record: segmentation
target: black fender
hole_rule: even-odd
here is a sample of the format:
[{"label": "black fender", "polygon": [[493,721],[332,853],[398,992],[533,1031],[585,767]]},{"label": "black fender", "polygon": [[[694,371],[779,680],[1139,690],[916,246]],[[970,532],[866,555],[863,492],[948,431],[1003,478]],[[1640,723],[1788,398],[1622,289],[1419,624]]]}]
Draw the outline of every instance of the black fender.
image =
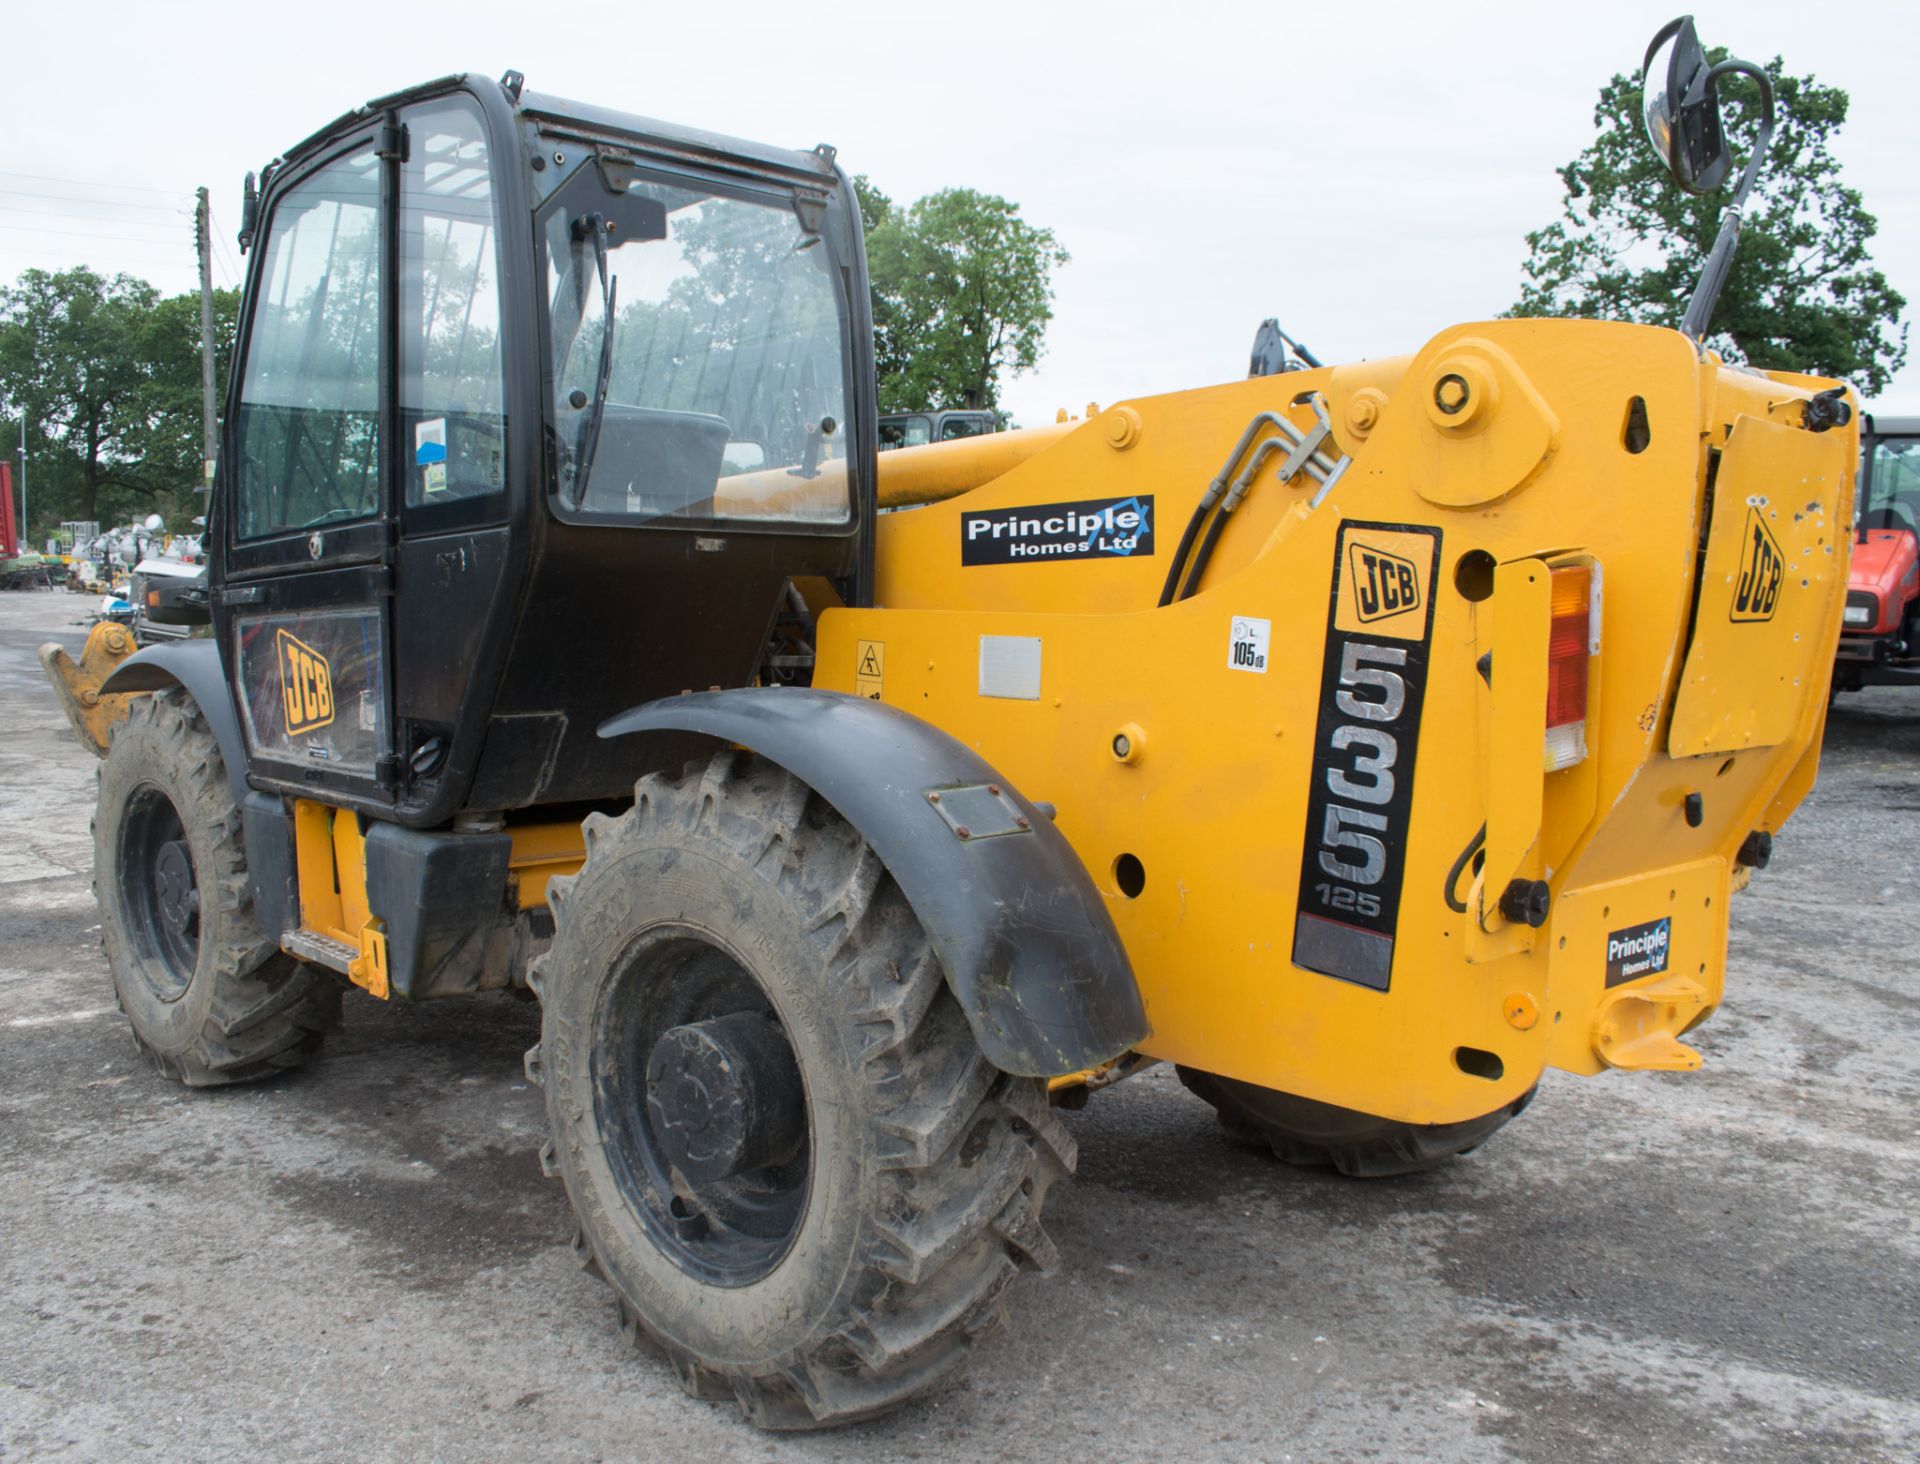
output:
[{"label": "black fender", "polygon": [[678,696],[642,705],[608,720],[597,729],[603,739],[648,731],[692,732],[743,746],[802,780],[847,819],[875,850],[921,921],[985,1055],[1000,1069],[1022,1076],[1054,1076],[1097,1066],[1135,1047],[1150,1031],[1129,960],[1099,891],[1070,844],[1045,814],[972,750],[930,724],[882,703],[833,691],[749,688]]},{"label": "black fender", "polygon": [[236,806],[244,803],[248,792],[246,746],[215,642],[209,639],[190,639],[152,646],[139,651],[115,668],[101,684],[101,694],[163,690],[176,685],[184,689],[194,700],[207,721],[221,753]]}]

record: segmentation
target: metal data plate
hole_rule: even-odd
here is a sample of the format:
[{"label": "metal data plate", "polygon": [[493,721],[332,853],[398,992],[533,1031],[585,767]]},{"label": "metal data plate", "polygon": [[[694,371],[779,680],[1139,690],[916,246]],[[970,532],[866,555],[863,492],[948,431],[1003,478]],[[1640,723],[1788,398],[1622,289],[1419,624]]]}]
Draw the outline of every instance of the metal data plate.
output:
[{"label": "metal data plate", "polygon": [[979,694],[984,697],[1026,700],[1039,700],[1041,687],[1042,643],[1038,637],[1017,637],[982,635],[980,639],[979,668]]},{"label": "metal data plate", "polygon": [[997,784],[976,784],[930,790],[927,800],[958,838],[973,840],[1031,832],[1030,821]]}]

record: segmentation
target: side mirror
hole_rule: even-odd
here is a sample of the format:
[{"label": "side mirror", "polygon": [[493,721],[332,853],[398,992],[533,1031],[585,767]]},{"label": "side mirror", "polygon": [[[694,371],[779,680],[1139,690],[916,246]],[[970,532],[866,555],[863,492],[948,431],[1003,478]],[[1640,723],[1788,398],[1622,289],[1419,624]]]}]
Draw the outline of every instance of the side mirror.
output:
[{"label": "side mirror", "polygon": [[1681,323],[1681,331],[1701,343],[1731,265],[1746,204],[1773,137],[1775,117],[1771,80],[1763,67],[1732,57],[1710,65],[1700,45],[1691,16],[1683,16],[1658,31],[1644,56],[1641,78],[1645,122],[1650,139],[1677,183],[1688,192],[1705,195],[1724,184],[1732,164],[1721,122],[1716,83],[1721,76],[1736,73],[1749,77],[1757,87],[1760,106],[1759,129],[1738,186],[1721,213],[1719,233]]},{"label": "side mirror", "polygon": [[1691,16],[1683,16],[1660,29],[1649,46],[1641,69],[1645,124],[1652,144],[1678,184],[1689,193],[1706,194],[1722,186],[1732,165],[1721,123],[1716,83],[1719,69],[1710,67],[1699,41]]}]

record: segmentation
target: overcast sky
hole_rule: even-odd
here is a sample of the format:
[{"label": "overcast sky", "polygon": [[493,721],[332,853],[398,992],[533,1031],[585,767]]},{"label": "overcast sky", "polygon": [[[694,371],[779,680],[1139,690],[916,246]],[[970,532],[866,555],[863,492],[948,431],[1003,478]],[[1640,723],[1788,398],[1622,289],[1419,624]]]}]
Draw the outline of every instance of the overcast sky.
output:
[{"label": "overcast sky", "polygon": [[[760,140],[806,147],[823,140],[900,202],[952,184],[1004,194],[1070,249],[1040,370],[1008,383],[1005,401],[1029,425],[1071,409],[1241,376],[1256,323],[1269,314],[1328,361],[1410,352],[1444,325],[1493,315],[1516,299],[1528,232],[1559,213],[1555,170],[1590,141],[1596,91],[1613,72],[1631,70],[1679,0],[1564,6],[1477,3],[1060,5],[759,3],[546,5],[359,3],[213,5],[95,2],[9,6],[0,133],[0,281],[30,266],[129,269],[171,292],[192,288],[191,190],[209,184],[218,228],[217,283],[239,278],[233,238],[243,173],[361,100],[458,69],[524,71],[532,88]],[[1704,41],[1846,88],[1854,107],[1836,148],[1846,177],[1881,223],[1873,255],[1898,290],[1920,301],[1920,5],[1871,0],[1835,7],[1774,0],[1702,0],[1695,12]],[[1920,414],[1920,331],[1914,357],[1876,405]]]}]

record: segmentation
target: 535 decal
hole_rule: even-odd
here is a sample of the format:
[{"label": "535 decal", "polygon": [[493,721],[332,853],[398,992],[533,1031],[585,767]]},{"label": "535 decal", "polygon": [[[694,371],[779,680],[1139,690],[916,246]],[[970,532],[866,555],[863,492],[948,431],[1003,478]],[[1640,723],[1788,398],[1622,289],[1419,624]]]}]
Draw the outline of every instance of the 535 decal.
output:
[{"label": "535 decal", "polygon": [[1432,620],[1430,587],[1438,559],[1440,532],[1428,527],[1352,523],[1343,525],[1335,564],[1292,959],[1299,966],[1379,990],[1389,986]]}]

